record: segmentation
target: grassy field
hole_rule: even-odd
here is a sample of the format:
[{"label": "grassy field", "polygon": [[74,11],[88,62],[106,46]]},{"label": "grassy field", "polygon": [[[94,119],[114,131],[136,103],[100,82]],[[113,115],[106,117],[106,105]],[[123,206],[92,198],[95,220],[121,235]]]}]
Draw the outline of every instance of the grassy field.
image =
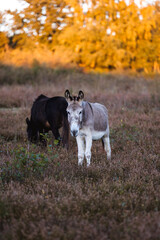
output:
[{"label": "grassy field", "polygon": [[[112,74],[103,75],[95,74],[86,74],[79,72],[55,71],[45,75],[38,73],[41,78],[35,82],[29,81],[24,85],[24,74],[19,74],[19,81],[17,71],[13,77],[1,69],[0,106],[0,203],[0,239],[10,240],[37,239],[52,239],[79,240],[84,239],[107,240],[133,239],[146,240],[160,239],[160,94],[160,84],[159,77],[149,78]],[[42,93],[48,96],[63,95],[66,88],[76,93],[81,89],[85,94],[85,100],[100,102],[108,108],[109,114],[112,155],[111,161],[107,161],[106,156],[102,149],[101,141],[93,141],[91,166],[87,169],[85,163],[83,167],[78,167],[76,140],[70,136],[70,148],[69,152],[60,147],[54,146],[52,134],[47,137],[48,143],[47,148],[28,144],[26,136],[26,129],[25,118],[29,116],[32,103],[37,96]],[[5,84],[5,78],[8,85]]]}]

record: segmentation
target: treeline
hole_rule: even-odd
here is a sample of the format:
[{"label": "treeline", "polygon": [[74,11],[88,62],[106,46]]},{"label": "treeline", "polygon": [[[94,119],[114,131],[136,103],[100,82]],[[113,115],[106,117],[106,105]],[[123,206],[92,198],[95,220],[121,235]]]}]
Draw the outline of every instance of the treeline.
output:
[{"label": "treeline", "polygon": [[0,15],[0,23],[2,24],[5,14],[10,14],[14,17],[10,32],[0,32],[0,53],[18,49],[22,51],[27,50],[32,51],[36,48],[46,49],[60,57],[62,63],[64,58],[70,63],[81,67],[103,71],[110,69],[129,69],[148,72],[160,72],[160,1],[157,1],[144,7],[145,6],[138,7],[133,0],[131,0],[128,6],[124,0],[86,0],[81,1],[73,0],[25,0],[27,6],[21,11],[8,12]]}]

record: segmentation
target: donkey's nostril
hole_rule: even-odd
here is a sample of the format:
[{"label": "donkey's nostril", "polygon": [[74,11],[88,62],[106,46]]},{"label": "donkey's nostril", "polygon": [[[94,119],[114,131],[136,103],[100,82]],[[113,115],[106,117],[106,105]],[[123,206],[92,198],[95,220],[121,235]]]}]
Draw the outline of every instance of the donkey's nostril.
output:
[{"label": "donkey's nostril", "polygon": [[77,130],[73,130],[72,133],[73,136],[76,137],[78,133],[78,131]]}]

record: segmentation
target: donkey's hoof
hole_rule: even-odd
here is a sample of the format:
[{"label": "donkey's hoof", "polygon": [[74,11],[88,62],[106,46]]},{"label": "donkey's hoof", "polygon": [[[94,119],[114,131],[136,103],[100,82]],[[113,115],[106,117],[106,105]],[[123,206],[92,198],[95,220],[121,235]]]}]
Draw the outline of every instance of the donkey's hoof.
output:
[{"label": "donkey's hoof", "polygon": [[79,157],[78,160],[78,166],[82,166],[83,163],[83,159],[85,158]]},{"label": "donkey's hoof", "polygon": [[111,158],[111,154],[107,154],[107,160],[109,160],[110,162]]}]

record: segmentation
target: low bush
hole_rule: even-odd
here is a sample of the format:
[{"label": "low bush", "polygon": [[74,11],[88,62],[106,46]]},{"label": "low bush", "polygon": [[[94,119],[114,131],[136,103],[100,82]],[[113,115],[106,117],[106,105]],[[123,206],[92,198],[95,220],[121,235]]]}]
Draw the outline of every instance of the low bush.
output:
[{"label": "low bush", "polygon": [[52,149],[52,145],[48,145],[46,153],[38,152],[34,151],[36,146],[32,144],[29,149],[29,144],[27,149],[27,147],[19,146],[19,147],[9,151],[8,154],[9,154],[12,161],[6,161],[0,170],[1,172],[1,178],[2,182],[7,182],[12,180],[23,181],[25,178],[33,176],[37,176],[39,177],[43,176],[44,172],[45,169],[49,167],[50,163],[57,157],[57,154],[54,154]]}]

